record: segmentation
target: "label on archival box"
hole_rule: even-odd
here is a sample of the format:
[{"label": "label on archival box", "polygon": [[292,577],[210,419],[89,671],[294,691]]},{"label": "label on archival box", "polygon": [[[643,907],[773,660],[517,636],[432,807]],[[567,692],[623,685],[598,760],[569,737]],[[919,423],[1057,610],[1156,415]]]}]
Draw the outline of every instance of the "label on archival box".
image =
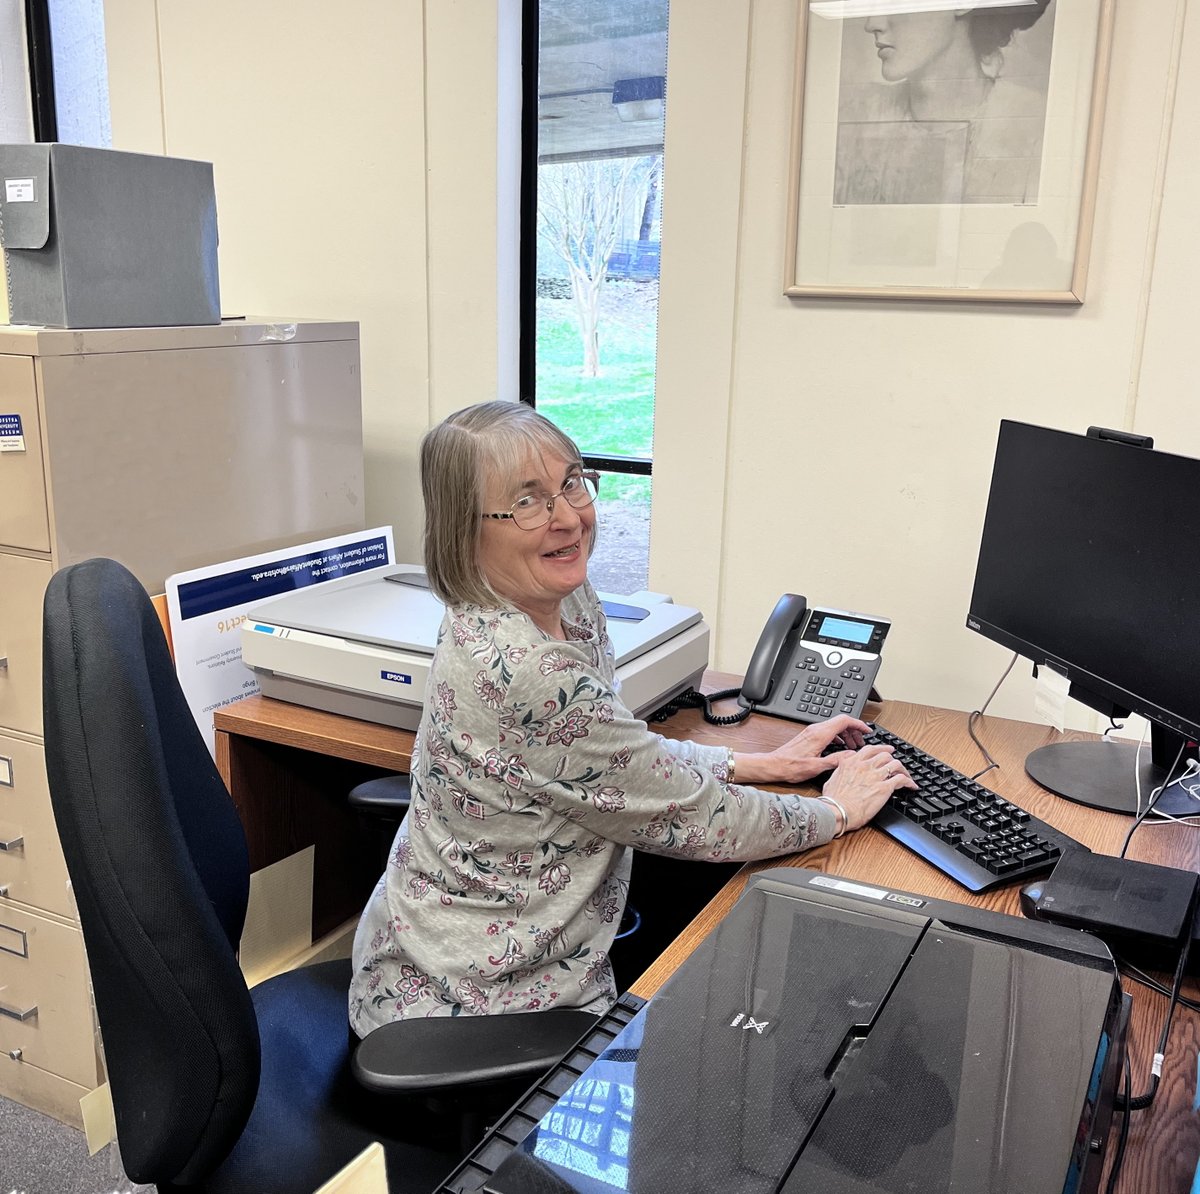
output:
[{"label": "label on archival box", "polygon": [[5,199],[6,203],[34,202],[36,198],[35,181],[31,176],[27,178],[15,178],[5,179]]}]

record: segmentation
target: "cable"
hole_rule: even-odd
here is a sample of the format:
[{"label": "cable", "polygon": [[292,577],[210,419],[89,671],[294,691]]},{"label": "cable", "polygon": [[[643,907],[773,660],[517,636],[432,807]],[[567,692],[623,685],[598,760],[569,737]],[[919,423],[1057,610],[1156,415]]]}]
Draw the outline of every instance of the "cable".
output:
[{"label": "cable", "polygon": [[1007,666],[980,709],[972,711],[968,717],[967,727],[969,735],[989,764],[984,768],[970,777],[974,781],[991,769],[998,769],[1000,765],[994,760],[974,731],[975,721],[983,717],[988,707],[1014,666],[1018,658],[1018,653],[1014,652]]},{"label": "cable", "polygon": [[[1195,821],[1187,819],[1193,816],[1200,816],[1200,784],[1185,782],[1194,779],[1200,771],[1200,762],[1193,758],[1187,758],[1183,773],[1173,781],[1168,777],[1159,790],[1162,794],[1168,789],[1178,785],[1192,800],[1196,801],[1196,808],[1194,813],[1173,814],[1164,812],[1157,807],[1157,803],[1150,809],[1150,815],[1157,819],[1150,824],[1164,824],[1175,823],[1195,825]],[[1178,765],[1180,756],[1176,755],[1171,770]]]},{"label": "cable", "polygon": [[[1165,997],[1169,997],[1171,993],[1170,989],[1153,977],[1147,974],[1136,966],[1123,959],[1118,959],[1118,964],[1121,974],[1125,977]],[[1200,1003],[1180,995],[1177,1002],[1191,1011],[1200,1012]]]},{"label": "cable", "polygon": [[1187,933],[1179,953],[1166,1015],[1157,1050],[1152,1061],[1150,1088],[1145,1094],[1130,1099],[1128,1106],[1131,1111],[1148,1108],[1152,1103],[1158,1089],[1165,1052],[1175,1009],[1180,1001],[1180,993],[1184,972],[1192,941],[1191,934]]},{"label": "cable", "polygon": [[722,726],[734,725],[746,719],[753,710],[753,705],[749,705],[735,713],[727,715],[716,715],[712,709],[713,702],[738,696],[741,690],[735,687],[707,694],[701,693],[694,689],[689,689],[679,694],[650,716],[647,720],[657,722],[665,721],[683,708],[701,708],[704,719],[711,724]]},{"label": "cable", "polygon": [[[1142,806],[1141,779],[1140,759],[1145,740],[1148,723],[1144,723],[1135,753],[1134,760],[1134,771],[1136,802],[1135,810],[1136,816],[1135,825],[1143,819]],[[1153,792],[1148,802],[1146,813],[1152,807],[1154,799]]]},{"label": "cable", "polygon": [[[1155,803],[1163,791],[1174,782],[1171,777],[1184,751],[1184,743],[1182,743],[1175,759],[1168,770],[1164,782],[1151,792],[1145,808],[1142,809],[1140,774],[1140,755],[1145,736],[1144,730],[1135,755],[1135,788],[1137,795],[1137,814],[1122,842],[1118,856],[1124,858],[1133,835],[1154,809]],[[1158,817],[1169,818],[1169,814],[1157,813]]]}]

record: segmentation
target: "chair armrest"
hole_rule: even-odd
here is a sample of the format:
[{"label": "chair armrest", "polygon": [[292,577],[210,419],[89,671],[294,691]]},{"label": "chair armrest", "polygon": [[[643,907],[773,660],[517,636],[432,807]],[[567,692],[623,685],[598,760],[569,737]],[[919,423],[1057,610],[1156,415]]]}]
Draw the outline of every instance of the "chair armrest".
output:
[{"label": "chair armrest", "polygon": [[362,812],[400,821],[410,806],[411,788],[410,776],[404,772],[361,782],[349,792],[347,799],[349,805]]},{"label": "chair armrest", "polygon": [[558,1009],[541,1012],[455,1017],[446,1016],[394,1022],[377,1028],[358,1044],[353,1053],[352,1068],[360,1085],[377,1093],[431,1094],[519,1079],[530,1081],[547,1071],[596,1025],[597,1016],[575,1009]]}]

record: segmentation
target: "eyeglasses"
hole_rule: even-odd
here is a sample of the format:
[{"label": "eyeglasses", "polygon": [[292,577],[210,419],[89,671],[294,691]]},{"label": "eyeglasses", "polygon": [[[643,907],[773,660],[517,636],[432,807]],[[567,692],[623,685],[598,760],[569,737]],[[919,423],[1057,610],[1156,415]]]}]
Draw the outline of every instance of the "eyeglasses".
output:
[{"label": "eyeglasses", "polygon": [[513,520],[518,527],[525,530],[537,529],[550,521],[555,503],[560,496],[574,509],[584,509],[591,505],[597,497],[599,476],[598,472],[578,472],[567,477],[561,490],[554,495],[524,494],[515,501],[508,512],[496,513],[482,513],[481,518],[500,520]]}]

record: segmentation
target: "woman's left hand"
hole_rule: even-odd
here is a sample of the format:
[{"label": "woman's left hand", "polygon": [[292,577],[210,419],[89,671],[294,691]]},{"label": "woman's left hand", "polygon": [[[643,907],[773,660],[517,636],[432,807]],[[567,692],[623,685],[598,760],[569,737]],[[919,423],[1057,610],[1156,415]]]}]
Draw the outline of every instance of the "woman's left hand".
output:
[{"label": "woman's left hand", "polygon": [[[872,727],[861,721],[843,714],[807,727],[787,742],[769,753],[734,753],[735,783],[755,783],[772,782],[797,784],[834,769],[845,758],[862,747]],[[821,754],[832,744],[842,745],[846,749],[826,755]]]}]

